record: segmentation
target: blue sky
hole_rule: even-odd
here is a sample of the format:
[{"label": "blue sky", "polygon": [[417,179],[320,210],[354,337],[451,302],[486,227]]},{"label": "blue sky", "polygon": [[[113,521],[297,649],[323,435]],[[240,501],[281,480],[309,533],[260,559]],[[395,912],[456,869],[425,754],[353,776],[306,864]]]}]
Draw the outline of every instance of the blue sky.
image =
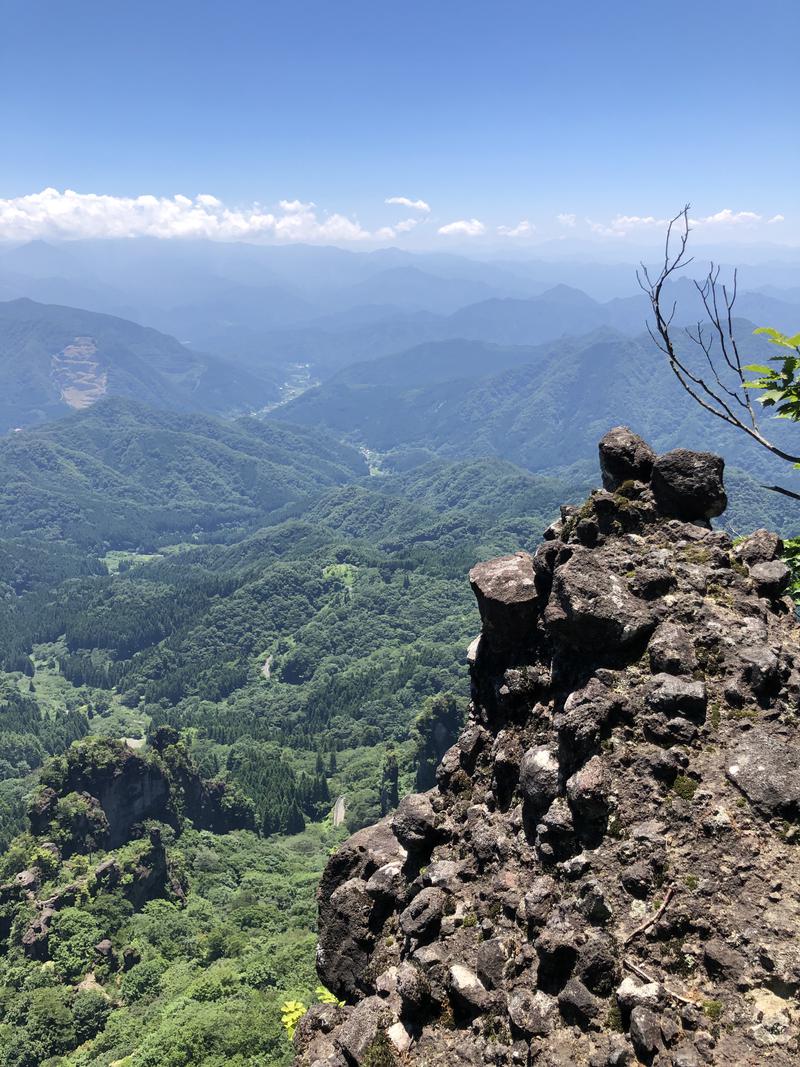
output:
[{"label": "blue sky", "polygon": [[[709,237],[800,243],[798,92],[794,56],[800,21],[798,0],[705,0],[575,2],[431,0],[425,3],[351,0],[113,2],[4,0],[0,46],[0,237],[124,231],[126,225],[156,233],[219,227],[219,236],[368,241],[433,245],[532,242],[558,237],[635,241],[689,199]],[[424,201],[431,210],[384,202],[391,196]],[[64,190],[102,199],[63,201]],[[59,197],[27,199],[50,187]],[[203,193],[220,203],[195,201]]]}]

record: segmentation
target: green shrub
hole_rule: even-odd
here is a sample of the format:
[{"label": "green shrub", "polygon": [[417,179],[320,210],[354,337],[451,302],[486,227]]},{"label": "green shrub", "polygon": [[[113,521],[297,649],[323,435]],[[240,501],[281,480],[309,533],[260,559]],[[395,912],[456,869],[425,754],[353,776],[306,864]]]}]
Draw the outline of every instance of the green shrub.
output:
[{"label": "green shrub", "polygon": [[699,782],[685,775],[678,775],[673,783],[672,790],[680,798],[686,801],[691,801],[699,787]]}]

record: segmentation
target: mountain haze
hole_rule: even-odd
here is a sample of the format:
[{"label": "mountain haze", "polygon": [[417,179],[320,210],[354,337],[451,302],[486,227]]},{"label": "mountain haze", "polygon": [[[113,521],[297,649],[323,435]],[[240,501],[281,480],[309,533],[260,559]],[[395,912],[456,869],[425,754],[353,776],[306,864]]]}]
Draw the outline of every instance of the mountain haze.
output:
[{"label": "mountain haze", "polygon": [[278,397],[280,377],[268,368],[257,374],[190,350],[168,335],[123,319],[63,306],[38,304],[25,298],[0,304],[0,430],[39,423],[74,408],[81,409],[107,396],[124,396],[158,406],[187,411],[200,410],[222,413],[262,406]]}]

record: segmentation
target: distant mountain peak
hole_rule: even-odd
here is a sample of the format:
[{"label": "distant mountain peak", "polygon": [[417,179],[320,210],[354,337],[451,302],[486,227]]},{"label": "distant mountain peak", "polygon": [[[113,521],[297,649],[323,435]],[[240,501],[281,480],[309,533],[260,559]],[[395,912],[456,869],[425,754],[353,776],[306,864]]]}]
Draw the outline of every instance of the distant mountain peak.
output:
[{"label": "distant mountain peak", "polygon": [[546,290],[534,299],[551,302],[562,302],[572,304],[578,302],[587,307],[597,307],[597,302],[582,290],[562,283]]}]

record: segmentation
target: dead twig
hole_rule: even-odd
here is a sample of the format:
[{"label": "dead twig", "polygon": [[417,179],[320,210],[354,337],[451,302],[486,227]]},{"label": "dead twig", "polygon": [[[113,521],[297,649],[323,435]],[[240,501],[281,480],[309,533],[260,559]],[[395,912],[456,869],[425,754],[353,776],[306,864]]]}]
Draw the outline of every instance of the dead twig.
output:
[{"label": "dead twig", "polygon": [[[622,964],[645,982],[651,984],[662,984],[655,978],[649,975],[639,966],[629,959],[625,958]],[[697,1007],[697,1002],[678,993],[668,987],[664,986],[665,993],[670,997],[682,1003],[693,1007]]]},{"label": "dead twig", "polygon": [[667,891],[665,898],[662,904],[655,914],[649,918],[627,936],[623,942],[623,946],[626,946],[636,937],[650,928],[661,918],[669,904],[672,897],[676,894],[677,890],[675,886],[671,886]]},{"label": "dead twig", "polygon": [[[702,353],[700,368],[675,345],[672,325],[676,312],[676,301],[670,302],[666,291],[678,272],[693,261],[687,254],[690,225],[688,203],[668,224],[663,261],[657,273],[642,264],[637,272],[637,281],[650,302],[654,322],[647,322],[647,330],[657,348],[666,356],[670,367],[681,386],[696,403],[711,414],[745,434],[773,455],[792,464],[800,464],[800,457],[782,448],[762,433],[751,394],[752,379],[748,377],[741,358],[734,320],[734,307],[737,297],[738,279],[735,271],[731,288],[720,282],[720,267],[712,262],[703,281],[694,283],[707,318],[706,330],[701,322],[694,328],[686,328],[686,335]],[[778,486],[764,487],[796,500],[798,494]]]}]

